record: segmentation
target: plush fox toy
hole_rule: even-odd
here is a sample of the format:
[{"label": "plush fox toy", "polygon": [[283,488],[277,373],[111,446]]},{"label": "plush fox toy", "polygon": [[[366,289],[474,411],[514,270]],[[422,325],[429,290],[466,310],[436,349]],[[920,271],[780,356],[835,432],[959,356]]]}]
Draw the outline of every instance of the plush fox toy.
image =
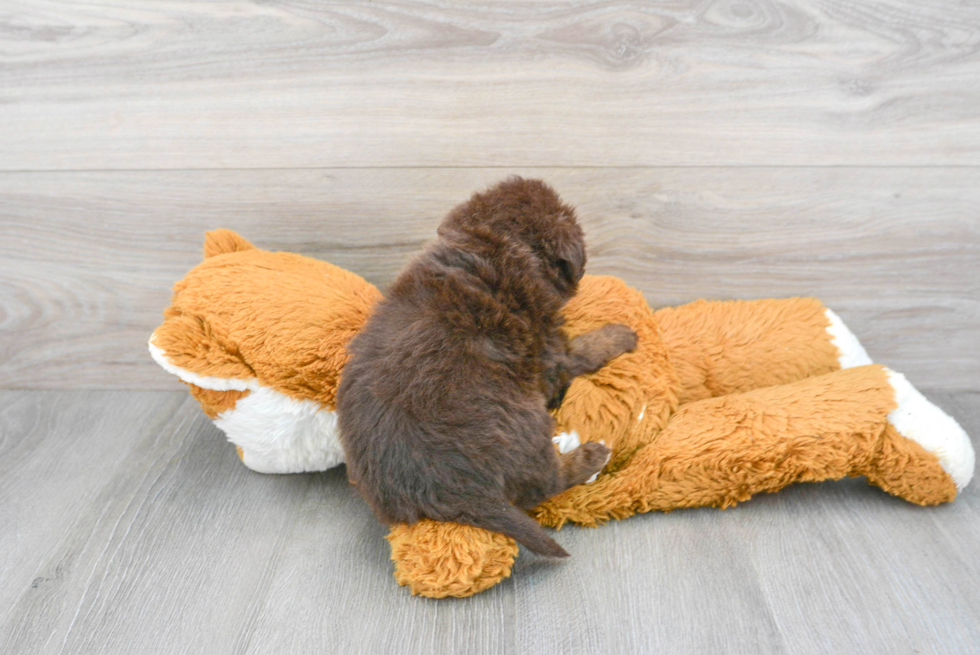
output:
[{"label": "plush fox toy", "polygon": [[[652,311],[639,293],[613,277],[586,276],[565,311],[567,332],[572,337],[611,322],[628,324],[639,334],[639,346],[593,375],[575,379],[557,413],[556,447],[565,452],[585,441],[602,440],[613,449],[612,459],[594,483],[575,487],[537,507],[532,515],[545,526],[561,527],[566,521],[589,526],[641,512],[710,505],[725,508],[761,492],[773,492],[793,482],[865,476],[871,484],[915,504],[931,505],[952,501],[973,476],[974,452],[969,438],[953,418],[923,397],[901,374],[871,362],[860,343],[836,315],[813,298],[695,303]],[[366,321],[381,292],[358,276],[327,263],[294,254],[259,250],[232,231],[219,230],[206,234],[205,260],[177,284],[163,323],[150,337],[150,354],[163,368],[179,377],[234,446],[245,466],[265,474],[325,470],[343,462],[335,411],[335,392],[347,357],[345,347]],[[518,550],[512,539],[474,527],[424,520],[412,525],[394,525],[389,536],[397,581],[428,597],[467,596],[488,588],[509,575]]]}]

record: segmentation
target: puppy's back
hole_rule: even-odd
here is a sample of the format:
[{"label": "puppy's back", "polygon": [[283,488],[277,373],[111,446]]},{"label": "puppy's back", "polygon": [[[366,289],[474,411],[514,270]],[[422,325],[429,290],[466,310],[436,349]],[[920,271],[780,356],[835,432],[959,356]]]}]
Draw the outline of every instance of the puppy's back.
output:
[{"label": "puppy's back", "polygon": [[[560,557],[566,554],[535,522],[513,505],[545,476],[558,477],[550,438],[553,422],[546,410],[541,378],[544,342],[560,323],[560,306],[573,290],[585,257],[581,234],[570,209],[561,204],[554,192],[538,183],[510,181],[454,210],[440,228],[440,239],[401,273],[358,337],[350,345],[351,358],[345,368],[338,393],[338,416],[351,479],[384,522],[414,522],[423,517],[471,524],[508,534],[538,553]],[[575,264],[567,271],[556,264]],[[526,210],[528,221],[518,220]]]}]

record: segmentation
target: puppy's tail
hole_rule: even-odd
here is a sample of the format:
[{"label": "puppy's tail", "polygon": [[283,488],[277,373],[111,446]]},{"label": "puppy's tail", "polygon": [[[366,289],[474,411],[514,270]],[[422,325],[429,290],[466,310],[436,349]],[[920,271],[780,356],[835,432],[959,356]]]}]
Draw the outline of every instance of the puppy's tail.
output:
[{"label": "puppy's tail", "polygon": [[512,505],[502,500],[483,505],[478,512],[457,518],[457,521],[507,535],[537,554],[549,557],[560,558],[570,557],[568,553],[555,541],[549,537],[542,527],[532,518]]}]

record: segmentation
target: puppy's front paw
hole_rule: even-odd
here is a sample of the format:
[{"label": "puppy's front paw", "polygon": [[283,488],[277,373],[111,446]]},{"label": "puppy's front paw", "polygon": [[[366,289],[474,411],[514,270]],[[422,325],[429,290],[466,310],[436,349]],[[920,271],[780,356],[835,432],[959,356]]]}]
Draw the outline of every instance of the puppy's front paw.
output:
[{"label": "puppy's front paw", "polygon": [[636,333],[628,326],[623,324],[608,324],[594,330],[578,336],[570,342],[570,352],[572,364],[570,371],[576,376],[587,373],[594,373],[617,357],[628,352],[632,352],[636,349],[638,340]]},{"label": "puppy's front paw", "polygon": [[616,353],[613,356],[628,352],[634,352],[637,346],[638,338],[634,330],[624,324],[609,324],[600,328],[611,352]]}]

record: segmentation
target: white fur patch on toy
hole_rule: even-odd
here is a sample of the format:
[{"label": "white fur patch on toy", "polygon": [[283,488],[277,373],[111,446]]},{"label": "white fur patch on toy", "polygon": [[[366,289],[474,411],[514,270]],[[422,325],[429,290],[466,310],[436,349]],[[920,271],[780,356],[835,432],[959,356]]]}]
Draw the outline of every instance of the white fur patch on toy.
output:
[{"label": "white fur patch on toy", "polygon": [[221,391],[249,391],[248,395],[237,400],[235,407],[219,414],[213,422],[223,431],[230,442],[241,448],[243,463],[250,469],[263,473],[293,473],[324,470],[344,463],[344,454],[339,439],[336,412],[326,409],[314,401],[294,398],[259,383],[256,379],[244,380],[200,375],[175,365],[168,360],[165,352],[154,344],[151,335],[149,346],[151,356],[162,367],[182,380],[205,389]]},{"label": "white fur patch on toy", "polygon": [[842,369],[855,367],[873,363],[858,339],[843,322],[838,315],[828,308],[825,311],[825,315],[830,322],[827,331],[831,336],[831,341],[838,350],[839,354],[838,359]]},{"label": "white fur patch on toy", "polygon": [[578,433],[573,430],[570,432],[563,432],[551,439],[557,445],[559,452],[563,454],[567,453],[580,446],[580,439]]},{"label": "white fur patch on toy", "polygon": [[888,379],[895,392],[895,399],[899,406],[888,415],[888,420],[901,435],[918,443],[927,451],[936,455],[943,469],[953,479],[958,491],[967,486],[972,479],[975,463],[975,453],[969,437],[956,420],[928,400],[901,374],[886,368]]},{"label": "white fur patch on toy", "polygon": [[263,473],[290,473],[325,470],[343,463],[344,455],[339,439],[336,412],[324,408],[311,400],[297,400],[268,387],[261,386],[237,401],[235,407],[219,414],[214,422],[243,452],[242,462],[250,469]]}]

